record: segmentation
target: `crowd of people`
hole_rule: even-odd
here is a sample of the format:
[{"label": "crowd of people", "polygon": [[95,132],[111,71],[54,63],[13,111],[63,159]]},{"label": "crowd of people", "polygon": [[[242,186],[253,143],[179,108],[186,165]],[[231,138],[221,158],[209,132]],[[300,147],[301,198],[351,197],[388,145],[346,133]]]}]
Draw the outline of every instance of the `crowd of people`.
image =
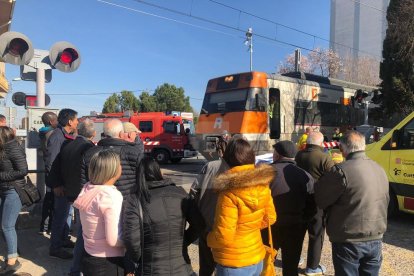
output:
[{"label": "crowd of people", "polygon": [[[257,164],[253,148],[243,136],[236,135],[230,138],[226,131],[220,141],[219,160],[207,162],[195,179],[189,194],[170,180],[164,177],[158,164],[153,158],[144,156],[144,147],[135,124],[109,118],[104,124],[104,137],[95,145],[92,141],[96,134],[94,123],[88,119],[78,122],[77,112],[71,109],[62,109],[58,115],[48,111],[41,117],[45,126],[39,131],[45,164],[47,189],[44,197],[40,233],[51,233],[49,255],[56,258],[73,259],[69,275],[99,276],[104,275],[197,275],[193,270],[187,247],[198,240],[199,254],[199,275],[262,275],[265,266],[264,261],[271,240],[281,256],[283,275],[298,275],[305,235],[309,236],[305,275],[323,275],[327,269],[320,262],[326,228],[332,247],[332,258],[336,275],[378,275],[382,260],[381,245],[387,223],[388,181],[383,169],[365,155],[365,136],[355,131],[349,131],[339,137],[341,151],[346,160],[336,165],[323,149],[324,135],[310,129],[306,133],[306,139],[298,145],[290,141],[280,141],[274,144],[273,162],[269,164]],[[21,267],[18,257],[15,225],[21,207],[26,204],[18,192],[28,172],[24,150],[16,141],[14,131],[6,126],[0,126],[0,208],[2,228],[7,247],[6,262],[0,273],[15,271]],[[80,221],[75,244],[70,239],[71,209]]]}]

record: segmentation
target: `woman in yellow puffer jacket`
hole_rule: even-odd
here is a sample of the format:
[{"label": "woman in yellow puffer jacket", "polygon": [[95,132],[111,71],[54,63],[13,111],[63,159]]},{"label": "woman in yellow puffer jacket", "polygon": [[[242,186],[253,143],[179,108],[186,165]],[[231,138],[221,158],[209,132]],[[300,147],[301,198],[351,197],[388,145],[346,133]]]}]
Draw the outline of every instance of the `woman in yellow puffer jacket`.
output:
[{"label": "woman in yellow puffer jacket", "polygon": [[266,252],[262,240],[260,230],[267,227],[268,223],[273,224],[276,220],[276,214],[269,186],[274,177],[274,170],[269,165],[261,165],[255,168],[255,155],[249,143],[241,138],[230,141],[225,151],[223,158],[230,167],[228,171],[215,178],[214,187],[219,194],[215,215],[215,221],[212,231],[208,234],[207,242],[212,251],[214,259],[217,264],[217,275],[260,275],[263,267],[263,260]]}]

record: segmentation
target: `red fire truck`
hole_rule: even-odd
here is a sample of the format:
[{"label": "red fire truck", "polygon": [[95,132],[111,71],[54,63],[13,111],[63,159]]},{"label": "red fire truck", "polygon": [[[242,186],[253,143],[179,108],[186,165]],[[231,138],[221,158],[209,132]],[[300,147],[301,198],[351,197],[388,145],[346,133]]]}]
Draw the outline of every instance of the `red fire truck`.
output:
[{"label": "red fire truck", "polygon": [[158,112],[134,113],[126,112],[124,113],[111,113],[81,117],[84,119],[88,118],[94,121],[97,133],[96,142],[100,139],[103,132],[103,123],[110,118],[117,118],[124,122],[132,122],[141,132],[140,137],[144,144],[145,153],[152,156],[160,163],[166,164],[169,160],[173,163],[179,163],[182,158],[188,158],[197,156],[198,152],[193,147],[190,143],[189,136],[194,134],[193,113],[173,112],[169,114]]}]

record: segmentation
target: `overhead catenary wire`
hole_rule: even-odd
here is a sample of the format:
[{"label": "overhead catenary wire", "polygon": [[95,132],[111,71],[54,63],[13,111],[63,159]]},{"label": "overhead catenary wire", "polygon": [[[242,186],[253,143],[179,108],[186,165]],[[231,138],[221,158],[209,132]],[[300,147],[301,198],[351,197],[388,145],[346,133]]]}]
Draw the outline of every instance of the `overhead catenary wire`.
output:
[{"label": "overhead catenary wire", "polygon": [[59,96],[65,96],[70,95],[81,96],[100,95],[106,95],[119,94],[123,92],[124,91],[136,93],[149,92],[155,91],[150,89],[146,89],[128,90],[125,89],[122,91],[106,92],[94,92],[86,93],[88,92],[82,93],[48,93],[48,95]]},{"label": "overhead catenary wire", "polygon": [[[345,45],[340,43],[332,42],[328,39],[320,37],[304,31],[282,24],[273,21],[253,14],[214,0],[207,0],[217,4],[222,5],[227,7],[257,18],[271,23],[277,25],[290,29],[327,42],[340,46],[344,47],[357,52],[364,53],[377,59],[380,60],[383,58],[374,54]],[[152,3],[142,0],[130,0],[132,1],[156,8],[173,13],[184,16],[192,18],[212,24],[229,29],[240,32],[245,33],[245,30],[241,30],[238,23],[237,27],[232,26],[219,22],[209,19],[194,15],[192,12],[192,5],[189,13],[184,12],[156,4]],[[312,52],[321,53],[321,52],[311,49],[307,47],[295,44],[278,39],[265,35],[254,33],[255,37],[259,37],[263,39],[275,42],[308,51]],[[107,1],[101,0],[96,1],[107,3],[112,3]],[[131,8],[120,5],[117,6],[122,7],[129,9]]]},{"label": "overhead catenary wire", "polygon": [[[220,31],[215,29],[209,28],[194,24],[154,14],[145,12],[140,10],[125,6],[117,4],[103,0],[95,0],[97,1],[106,4],[114,6],[143,14],[175,22],[210,31],[214,31],[215,32],[240,38],[245,39],[245,36],[239,36]],[[240,32],[244,34],[246,30],[244,30],[218,22],[200,17],[191,15],[178,11],[176,12],[182,15],[191,17],[198,20],[213,24],[236,31]],[[320,54],[320,52],[306,47],[291,43],[279,40],[259,34],[255,33],[255,36],[263,39],[281,44],[290,46],[294,48],[299,48],[308,51],[318,53]],[[149,5],[154,7],[158,7],[158,5],[153,4],[137,0],[131,0],[138,2]],[[175,10],[159,6],[160,9],[164,9],[171,12],[175,12]]]},{"label": "overhead catenary wire", "polygon": [[[108,95],[119,94],[123,92],[121,91],[117,91],[113,92],[102,92],[82,93],[48,93],[48,95],[55,96],[84,96],[103,95]],[[136,93],[149,92],[153,92],[156,90],[146,89],[141,89],[137,90],[124,90],[124,91]],[[190,99],[201,101],[203,101],[203,99],[191,97],[187,97]]]},{"label": "overhead catenary wire", "polygon": [[174,19],[143,11],[133,8],[122,5],[116,4],[108,1],[102,0],[97,0],[95,1],[99,2],[128,10],[146,15],[151,16],[162,19],[178,23],[205,30],[219,33],[230,36],[236,37],[240,37],[233,34],[228,33],[218,30],[201,26],[194,24]]},{"label": "overhead catenary wire", "polygon": [[[209,1],[216,4],[236,11],[239,12],[239,17],[241,13],[242,13],[261,20],[270,23],[274,24],[276,27],[280,26],[287,29],[306,35],[311,37],[315,39],[317,39],[339,46],[347,48],[350,50],[356,51],[358,52],[367,54],[373,56],[377,58],[383,58],[368,52],[357,49],[351,46],[336,42],[329,40],[331,39],[324,38],[319,36],[299,29],[280,23],[269,19],[238,8],[220,2],[215,0],[207,0]],[[371,7],[371,6],[364,4],[359,1],[354,0],[350,0],[350,1],[363,5],[367,5],[365,6]],[[134,0],[135,1],[137,1],[144,2],[139,0]]]}]

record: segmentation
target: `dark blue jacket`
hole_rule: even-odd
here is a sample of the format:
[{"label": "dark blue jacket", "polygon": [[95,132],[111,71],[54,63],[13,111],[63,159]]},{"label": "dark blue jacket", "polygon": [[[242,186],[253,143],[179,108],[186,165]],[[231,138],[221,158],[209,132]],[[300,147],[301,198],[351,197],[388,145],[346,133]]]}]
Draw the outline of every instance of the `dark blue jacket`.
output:
[{"label": "dark blue jacket", "polygon": [[46,185],[49,187],[52,187],[57,184],[52,182],[54,182],[54,178],[48,176],[51,170],[54,161],[59,153],[61,149],[62,144],[67,140],[72,140],[75,138],[74,137],[70,135],[60,126],[58,126],[52,133],[49,138],[47,142],[45,159],[46,181]]}]

